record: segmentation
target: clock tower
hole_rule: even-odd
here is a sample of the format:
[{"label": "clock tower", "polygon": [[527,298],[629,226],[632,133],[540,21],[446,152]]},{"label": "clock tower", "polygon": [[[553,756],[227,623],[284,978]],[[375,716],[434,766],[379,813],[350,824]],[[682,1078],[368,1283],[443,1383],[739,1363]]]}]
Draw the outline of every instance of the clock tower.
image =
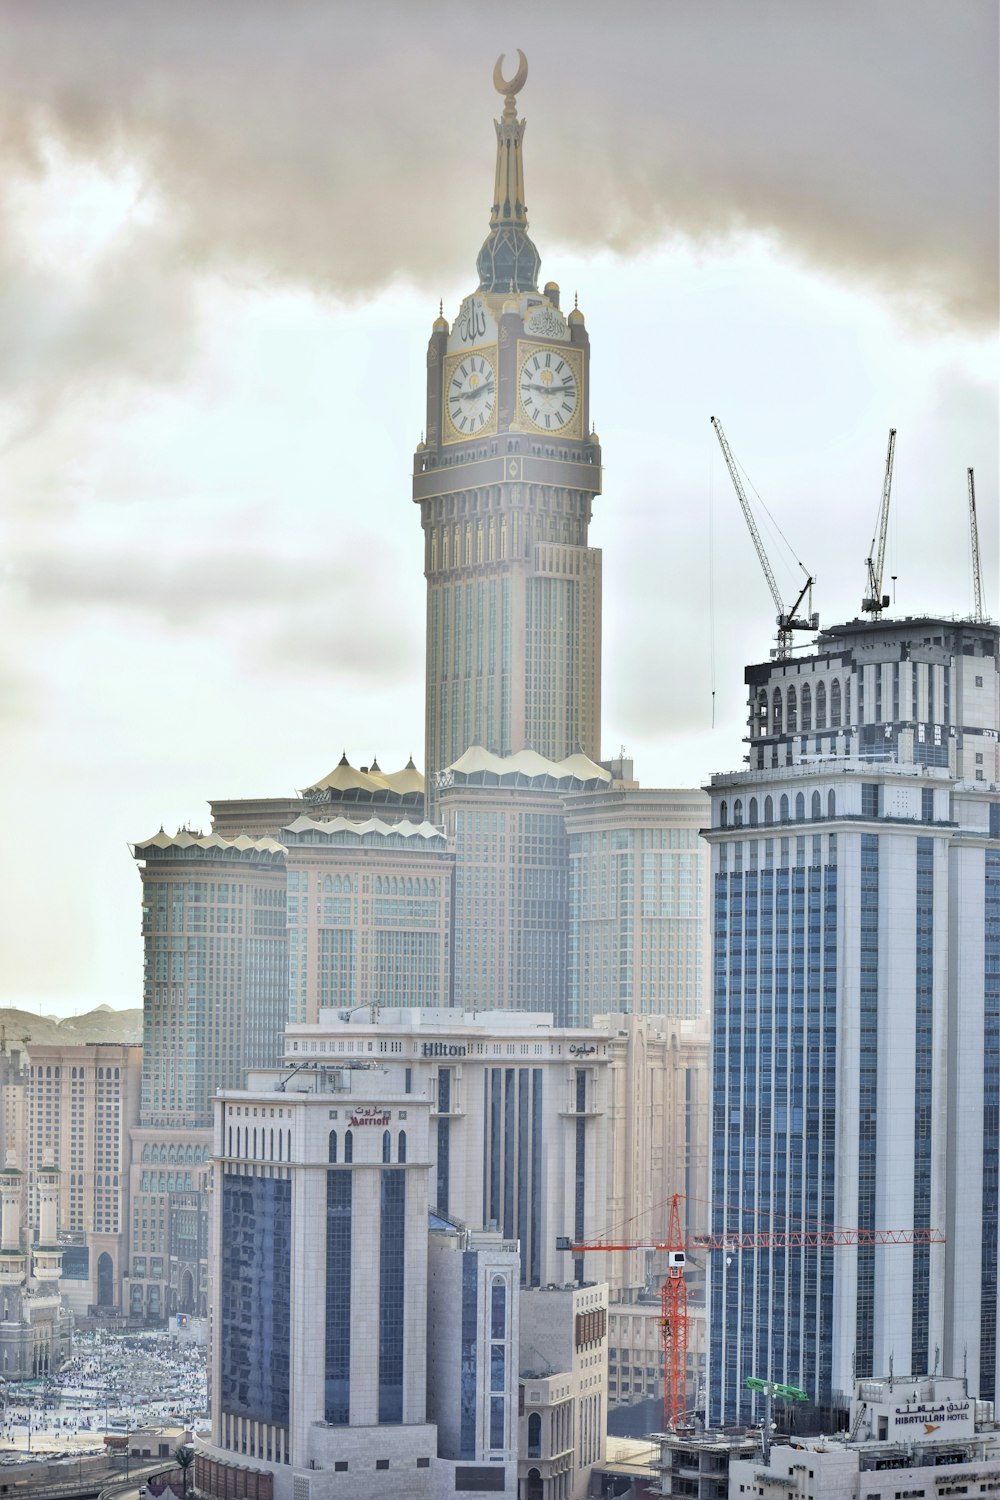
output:
[{"label": "clock tower", "polygon": [[555,762],[581,751],[595,761],[600,752],[601,555],[587,543],[593,497],[601,492],[601,454],[589,413],[589,340],[581,311],[562,312],[556,283],[538,289],[539,255],[527,233],[522,146],[526,122],[517,117],[516,97],[527,77],[527,63],[521,52],[514,78],[505,81],[500,57],[493,80],[505,103],[497,128],[496,176],[490,228],[477,260],[479,286],[463,300],[453,323],[442,315],[435,321],[428,348],[426,437],[415,453],[413,492],[424,532],[427,609],[425,762],[429,803],[434,806],[435,778],[475,744],[504,757],[528,748]]}]

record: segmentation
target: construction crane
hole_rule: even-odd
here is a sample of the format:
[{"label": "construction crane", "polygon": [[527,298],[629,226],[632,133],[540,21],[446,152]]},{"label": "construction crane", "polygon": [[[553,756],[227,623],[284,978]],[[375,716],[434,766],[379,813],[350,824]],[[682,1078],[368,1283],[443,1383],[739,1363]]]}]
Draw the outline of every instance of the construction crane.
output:
[{"label": "construction crane", "polygon": [[967,471],[969,501],[974,591],[974,620],[978,623],[983,623],[986,619],[983,607],[981,567],[975,499],[974,470],[970,467]]},{"label": "construction crane", "polygon": [[875,533],[866,562],[867,576],[867,594],[862,601],[862,610],[878,618],[890,602],[889,595],[882,595],[882,584],[895,450],[896,429],[890,428],[889,435],[884,480]]},{"label": "construction crane", "polygon": [[[575,1253],[643,1250],[667,1253],[667,1273],[661,1289],[661,1334],[664,1380],[663,1403],[665,1431],[677,1430],[687,1409],[687,1359],[688,1334],[687,1289],[684,1277],[688,1251],[681,1229],[681,1194],[672,1195],[666,1241],[615,1243],[604,1239],[585,1243],[557,1237],[555,1249]],[[836,1248],[883,1245],[927,1245],[945,1242],[944,1234],[932,1228],[880,1229],[814,1227],[787,1231],[724,1232],[691,1236],[691,1248],[712,1251],[766,1250],[792,1248]]]},{"label": "construction crane", "polygon": [[[711,423],[719,442],[760,562],[777,611],[776,621],[778,628],[775,657],[782,660],[790,654],[793,632],[802,630],[815,632],[819,625],[819,615],[811,612],[811,589],[816,579],[803,567],[806,581],[790,609],[786,609],[751,509],[744,490],[734,458],[719,420],[712,415]],[[807,607],[808,613],[800,616],[799,611],[808,594],[809,601]]]}]

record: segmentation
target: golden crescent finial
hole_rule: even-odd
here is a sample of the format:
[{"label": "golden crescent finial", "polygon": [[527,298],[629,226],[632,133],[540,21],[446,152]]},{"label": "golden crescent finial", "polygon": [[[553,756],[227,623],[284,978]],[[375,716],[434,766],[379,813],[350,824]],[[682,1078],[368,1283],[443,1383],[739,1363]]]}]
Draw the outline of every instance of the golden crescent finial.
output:
[{"label": "golden crescent finial", "polygon": [[511,81],[504,81],[502,70],[504,54],[500,55],[495,65],[493,76],[494,86],[499,93],[510,96],[515,95],[522,89],[526,81],[528,72],[527,60],[522,50],[518,49],[519,66]]}]

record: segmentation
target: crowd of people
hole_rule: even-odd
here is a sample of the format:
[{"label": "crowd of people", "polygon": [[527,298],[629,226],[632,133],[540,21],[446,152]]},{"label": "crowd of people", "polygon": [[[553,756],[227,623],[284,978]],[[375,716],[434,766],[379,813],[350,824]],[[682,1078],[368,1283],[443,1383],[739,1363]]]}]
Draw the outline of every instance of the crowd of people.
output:
[{"label": "crowd of people", "polygon": [[17,1462],[42,1455],[72,1457],[104,1452],[107,1432],[123,1436],[143,1426],[175,1423],[190,1428],[207,1420],[207,1372],[205,1347],[195,1339],[168,1332],[114,1333],[103,1331],[74,1333],[72,1354],[59,1371],[41,1380],[0,1384],[0,1462]]}]

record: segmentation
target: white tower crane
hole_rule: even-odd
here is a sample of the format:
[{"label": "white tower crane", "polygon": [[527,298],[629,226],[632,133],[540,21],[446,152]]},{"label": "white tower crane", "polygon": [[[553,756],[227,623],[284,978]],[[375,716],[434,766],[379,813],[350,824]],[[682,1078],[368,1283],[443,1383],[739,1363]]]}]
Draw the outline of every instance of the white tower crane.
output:
[{"label": "white tower crane", "polygon": [[[811,591],[815,578],[799,563],[806,575],[806,580],[792,606],[786,610],[766,552],[740,479],[737,467],[721,424],[713,415],[711,423],[719,442],[760,562],[777,611],[776,622],[778,627],[776,659],[784,659],[790,654],[793,631],[816,631],[819,627],[819,615],[811,612]],[[808,613],[800,617],[799,609],[808,594]]]},{"label": "white tower crane", "polygon": [[983,604],[981,567],[975,497],[974,470],[970,467],[967,471],[970,517],[974,595],[974,620],[982,624],[986,619]]},{"label": "white tower crane", "polygon": [[884,481],[875,534],[866,563],[868,584],[867,596],[862,599],[862,610],[872,614],[877,618],[890,603],[890,597],[882,594],[882,586],[895,448],[896,429],[891,428],[889,434]]}]

